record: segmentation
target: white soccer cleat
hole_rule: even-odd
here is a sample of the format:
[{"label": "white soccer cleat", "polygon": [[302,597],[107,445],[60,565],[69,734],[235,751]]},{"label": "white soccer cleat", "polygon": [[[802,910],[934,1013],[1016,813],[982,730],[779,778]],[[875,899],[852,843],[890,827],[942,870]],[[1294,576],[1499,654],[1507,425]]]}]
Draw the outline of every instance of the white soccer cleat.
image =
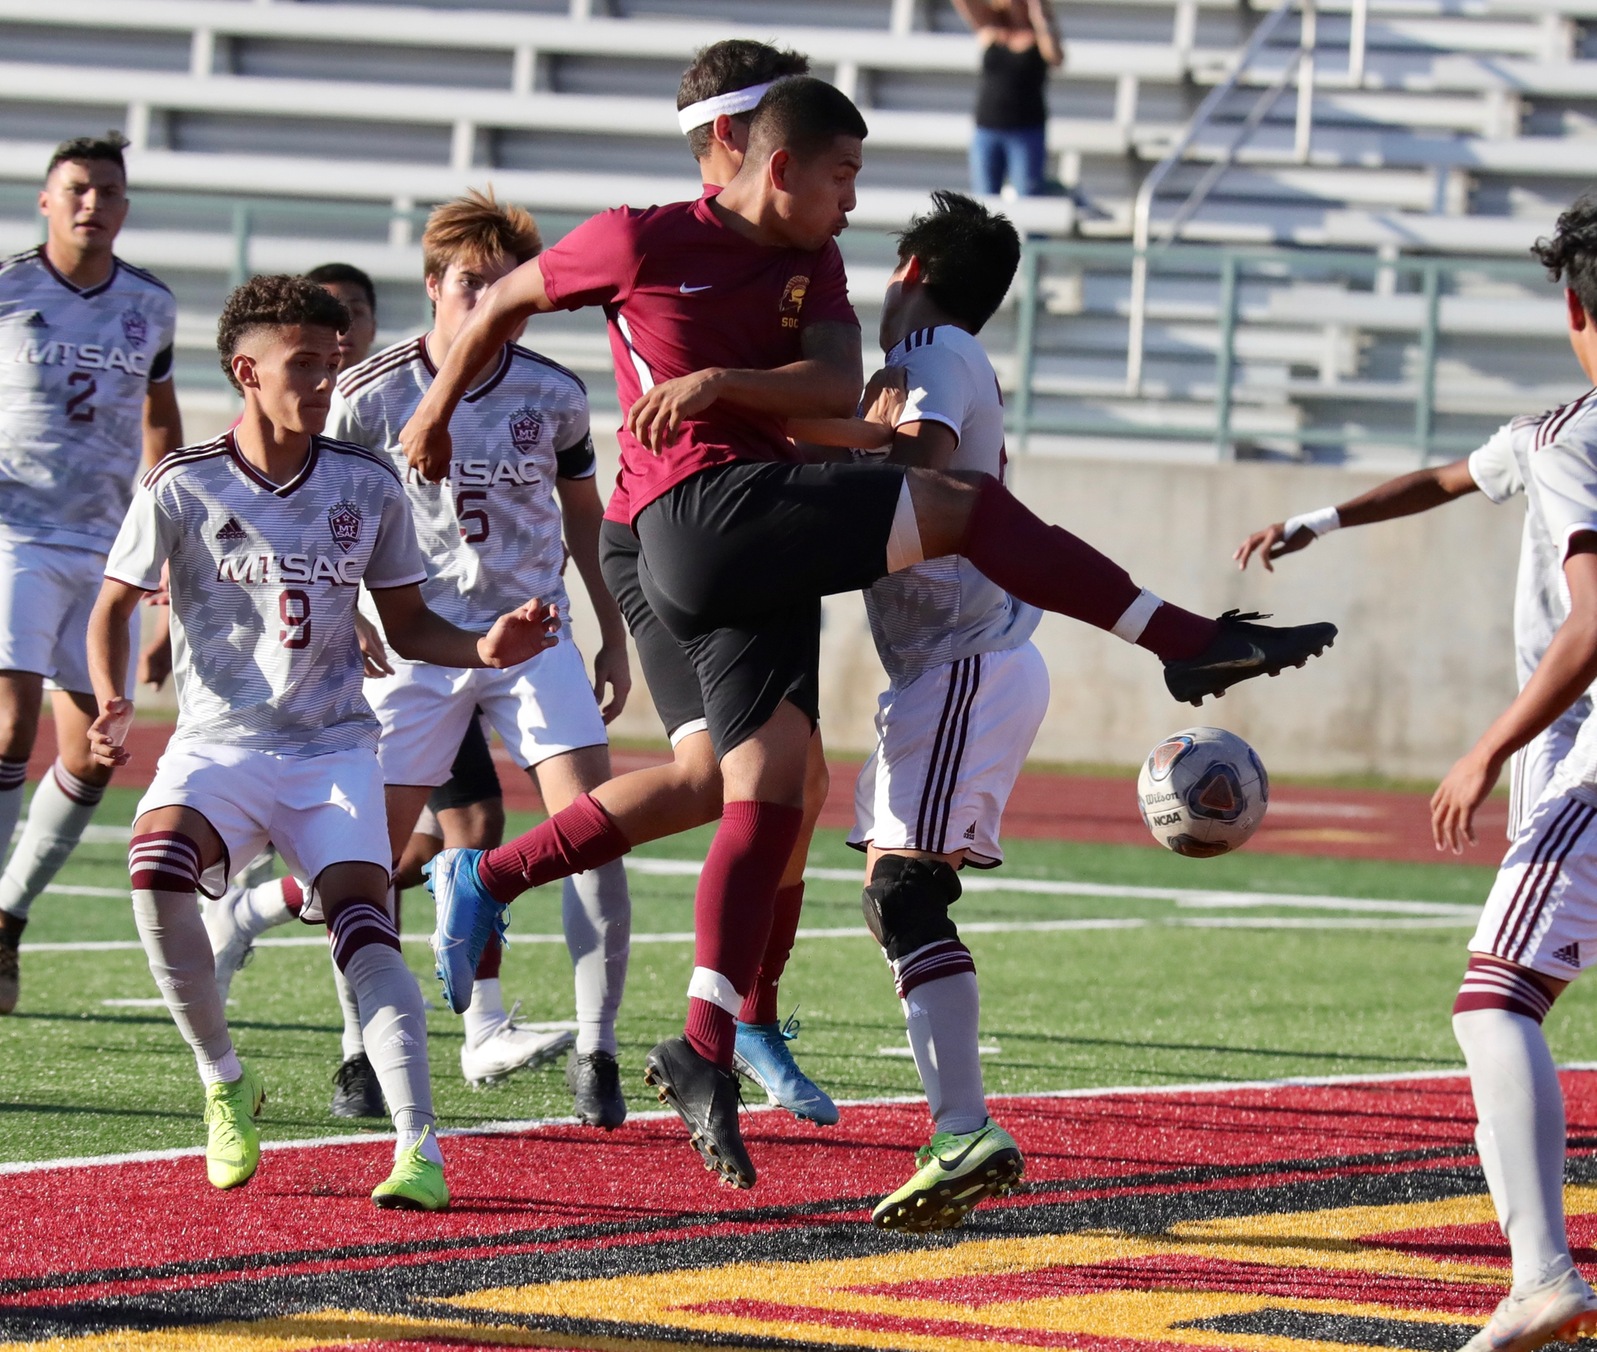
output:
[{"label": "white soccer cleat", "polygon": [[228,1000],[231,983],[238,971],[249,959],[252,953],[255,934],[245,927],[237,905],[247,890],[241,883],[235,881],[220,898],[206,901],[202,912],[203,920],[212,948],[218,994],[224,1007]]},{"label": "white soccer cleat", "polygon": [[1582,1334],[1597,1330],[1597,1295],[1572,1266],[1546,1282],[1522,1291],[1513,1291],[1500,1302],[1486,1326],[1466,1343],[1460,1352],[1530,1352],[1556,1340],[1572,1342]]},{"label": "white soccer cleat", "polygon": [[543,1065],[561,1055],[573,1044],[574,1036],[568,1029],[549,1032],[530,1029],[515,1022],[519,1001],[504,1022],[475,1044],[468,1040],[461,1050],[461,1067],[464,1078],[475,1088],[490,1084],[519,1070]]}]

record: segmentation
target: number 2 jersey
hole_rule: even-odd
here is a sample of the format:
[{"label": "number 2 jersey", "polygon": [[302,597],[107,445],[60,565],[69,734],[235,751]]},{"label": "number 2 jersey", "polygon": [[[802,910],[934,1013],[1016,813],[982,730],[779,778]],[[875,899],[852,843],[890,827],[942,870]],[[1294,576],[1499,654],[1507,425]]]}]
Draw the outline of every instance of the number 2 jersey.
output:
[{"label": "number 2 jersey", "polygon": [[126,512],[142,458],[144,406],[148,385],[170,379],[177,304],[171,292],[150,274],[116,259],[110,278],[95,287],[79,289],[53,268],[41,246],[0,262],[0,531],[19,540],[90,549],[102,555],[114,540]]},{"label": "number 2 jersey", "polygon": [[407,465],[398,436],[429,389],[436,372],[422,338],[407,339],[352,368],[338,381],[328,425],[329,434],[384,455],[403,479],[428,573],[422,592],[430,608],[463,629],[486,630],[501,615],[536,597],[566,609],[561,515],[554,493],[556,478],[578,479],[593,476],[596,468],[585,385],[573,372],[519,345],[505,344],[491,373],[463,397],[449,424],[454,450],[448,478],[430,484]]},{"label": "number 2 jersey", "polygon": [[362,665],[353,621],[360,584],[379,590],[421,583],[426,577],[403,488],[388,461],[364,449],[318,435],[303,468],[287,484],[275,485],[244,460],[231,432],[215,441],[178,451],[144,474],[106,563],[106,576],[149,591],[159,586],[163,563],[169,563],[173,662],[179,705],[175,744],[223,743],[296,758],[377,746],[378,723],[362,694]]}]

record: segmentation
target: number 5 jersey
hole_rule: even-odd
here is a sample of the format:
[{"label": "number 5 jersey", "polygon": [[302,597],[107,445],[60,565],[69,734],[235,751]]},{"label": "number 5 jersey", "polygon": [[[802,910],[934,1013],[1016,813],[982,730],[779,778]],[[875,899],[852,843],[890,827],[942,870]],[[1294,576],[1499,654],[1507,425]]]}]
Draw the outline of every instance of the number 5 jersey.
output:
[{"label": "number 5 jersey", "polygon": [[106,576],[148,591],[159,586],[163,563],[170,562],[171,626],[179,716],[173,744],[221,743],[288,756],[307,756],[377,746],[378,724],[362,693],[362,666],[353,621],[361,582],[375,590],[421,583],[426,576],[403,488],[387,460],[364,449],[317,435],[302,469],[287,483],[275,485],[243,458],[231,432],[215,441],[176,452],[144,475],[106,563]]},{"label": "number 5 jersey", "polygon": [[556,478],[581,479],[596,472],[585,386],[573,372],[517,344],[505,344],[487,376],[465,395],[452,418],[453,457],[447,480],[432,484],[407,467],[398,436],[431,386],[435,371],[423,336],[389,347],[340,377],[328,424],[329,434],[387,455],[403,478],[429,576],[422,590],[429,607],[461,628],[485,629],[502,614],[536,597],[566,609],[560,509],[554,495]]}]

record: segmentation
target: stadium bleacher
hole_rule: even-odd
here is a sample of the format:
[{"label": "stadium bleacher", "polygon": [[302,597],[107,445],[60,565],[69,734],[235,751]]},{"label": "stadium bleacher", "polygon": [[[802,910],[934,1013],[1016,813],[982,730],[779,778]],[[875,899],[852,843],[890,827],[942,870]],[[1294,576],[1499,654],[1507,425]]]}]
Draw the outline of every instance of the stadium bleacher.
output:
[{"label": "stadium bleacher", "polygon": [[[1050,154],[1061,192],[1005,206],[1031,239],[1051,242],[1035,268],[1037,306],[1020,289],[990,332],[1006,380],[1036,373],[1022,405],[1036,424],[1030,448],[1158,454],[1269,453],[1336,460],[1448,453],[1509,414],[1568,391],[1553,294],[1532,267],[1512,264],[1567,200],[1597,177],[1597,0],[1373,0],[1362,28],[1354,0],[1318,5],[1309,154],[1295,154],[1295,97],[1280,98],[1181,235],[1155,266],[1147,300],[1147,363],[1139,396],[1124,392],[1131,212],[1139,186],[1233,65],[1260,15],[1229,0],[1098,0],[1066,9],[1066,69],[1051,85]],[[696,183],[671,110],[679,70],[700,45],[736,34],[795,45],[866,108],[872,131],[855,223],[843,243],[867,332],[892,256],[891,233],[938,187],[962,187],[977,53],[949,0],[807,0],[802,27],[774,0],[337,0],[53,0],[0,0],[0,250],[24,247],[38,237],[30,206],[39,168],[58,139],[117,125],[131,137],[136,208],[122,250],[171,281],[183,304],[181,375],[187,397],[223,399],[208,340],[216,306],[235,275],[347,257],[378,278],[385,337],[424,323],[416,227],[427,205],[481,182],[534,208],[551,237],[603,206],[686,197]],[[1206,165],[1225,154],[1240,116],[1298,49],[1295,17],[1247,69],[1155,203],[1155,234]],[[592,379],[601,402],[608,386],[606,344],[591,316],[541,322],[538,342]],[[1405,260],[1441,259],[1433,281]],[[1228,311],[1222,283],[1228,265],[1239,279]],[[1304,261],[1328,248],[1348,264]],[[1219,404],[1231,419],[1215,436]]]}]

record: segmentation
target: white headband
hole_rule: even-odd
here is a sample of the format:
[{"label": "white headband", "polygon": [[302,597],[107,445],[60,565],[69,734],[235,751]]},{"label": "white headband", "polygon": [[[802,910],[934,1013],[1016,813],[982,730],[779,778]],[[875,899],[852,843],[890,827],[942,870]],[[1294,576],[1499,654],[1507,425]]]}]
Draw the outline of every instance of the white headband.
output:
[{"label": "white headband", "polygon": [[689,105],[678,112],[680,129],[685,134],[698,127],[713,123],[721,114],[732,115],[750,111],[756,107],[774,81],[754,85],[714,96]]}]

